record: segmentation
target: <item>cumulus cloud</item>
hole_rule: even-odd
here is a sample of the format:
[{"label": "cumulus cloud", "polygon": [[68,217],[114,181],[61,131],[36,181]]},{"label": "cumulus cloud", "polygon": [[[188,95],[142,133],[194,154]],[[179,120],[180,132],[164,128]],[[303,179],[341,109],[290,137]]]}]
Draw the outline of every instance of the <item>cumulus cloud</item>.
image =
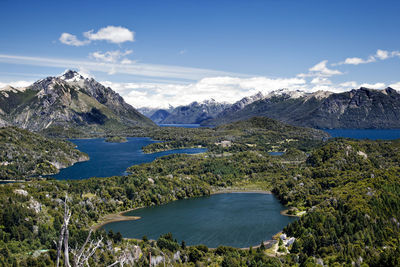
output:
[{"label": "cumulus cloud", "polygon": [[134,42],[134,35],[135,33],[126,28],[119,26],[109,26],[102,28],[96,32],[94,32],[94,29],[84,33],[84,36],[88,39],[93,41],[96,40],[104,40],[113,43],[118,44],[126,42]]},{"label": "cumulus cloud", "polygon": [[283,88],[294,89],[302,89],[305,85],[306,81],[298,78],[282,78],[274,79],[263,77],[242,78],[226,76],[210,77],[201,79],[194,83],[186,84],[164,83],[116,83],[108,81],[102,81],[103,84],[112,88],[121,94],[127,102],[131,104],[135,107],[161,107],[166,108],[170,105],[175,106],[188,104],[194,101],[201,101],[212,98],[221,102],[234,102],[246,96],[253,95],[260,91],[266,94],[271,91]]},{"label": "cumulus cloud", "polygon": [[358,83],[354,81],[349,81],[345,82],[339,84],[340,87],[344,87],[348,88],[353,89],[358,87]]},{"label": "cumulus cloud", "polygon": [[398,51],[389,51],[378,49],[374,55],[370,55],[367,59],[360,58],[358,57],[354,57],[346,58],[344,61],[337,63],[331,65],[345,65],[343,64],[352,65],[366,64],[370,63],[375,62],[378,60],[384,60],[398,56],[399,58],[400,56],[400,52]]},{"label": "cumulus cloud", "polygon": [[369,58],[365,60],[366,59],[358,58],[359,57],[346,58],[343,64],[349,64],[354,65],[365,64],[369,63],[374,62],[376,61],[375,57],[371,56]]},{"label": "cumulus cloud", "polygon": [[95,32],[92,30],[83,33],[85,40],[79,40],[76,35],[68,33],[63,32],[59,38],[59,41],[64,44],[72,46],[81,46],[86,45],[94,41],[106,41],[111,43],[120,44],[126,42],[135,42],[134,37],[135,33],[129,29],[119,26],[109,26],[102,28]]},{"label": "cumulus cloud", "polygon": [[378,49],[375,56],[376,57],[382,60],[384,60],[390,57],[390,55],[388,51]]},{"label": "cumulus cloud", "polygon": [[[110,63],[116,63],[120,61],[120,59],[132,53],[132,50],[126,50],[123,52],[119,50],[114,50],[116,51],[107,51],[104,53],[103,53],[99,51],[94,52],[89,55],[90,57],[95,59],[98,61],[100,61]],[[127,64],[129,60],[127,59],[122,59],[125,60],[124,63],[120,62],[123,64]]]},{"label": "cumulus cloud", "polygon": [[400,90],[400,82],[396,82],[398,83],[393,83],[388,86],[394,89],[399,90]]},{"label": "cumulus cloud", "polygon": [[301,78],[310,77],[328,77],[336,75],[340,75],[343,74],[342,72],[338,70],[330,69],[327,66],[328,60],[324,60],[322,61],[310,68],[308,73],[303,73],[296,75]]},{"label": "cumulus cloud", "polygon": [[386,88],[385,83],[379,82],[371,84],[372,83],[358,83],[355,81],[346,81],[348,82],[344,82],[337,85],[336,88],[340,88],[338,89],[342,91],[347,91],[353,89],[357,89],[361,87],[364,87],[372,89],[382,89]]},{"label": "cumulus cloud", "polygon": [[363,83],[359,86],[362,87],[373,89],[384,89],[385,87],[385,83],[378,82],[378,83],[371,84],[369,83]]},{"label": "cumulus cloud", "polygon": [[328,85],[332,84],[332,81],[325,77],[316,77],[311,80],[311,84],[326,85]]},{"label": "cumulus cloud", "polygon": [[79,40],[76,36],[68,33],[62,33],[59,39],[60,42],[67,45],[74,46],[82,46],[90,43],[90,40],[82,40],[84,41]]},{"label": "cumulus cloud", "polygon": [[19,80],[21,81],[16,81],[8,83],[2,82],[0,82],[0,89],[1,89],[9,85],[10,86],[17,88],[21,88],[26,87],[34,83],[33,81],[29,81]]}]

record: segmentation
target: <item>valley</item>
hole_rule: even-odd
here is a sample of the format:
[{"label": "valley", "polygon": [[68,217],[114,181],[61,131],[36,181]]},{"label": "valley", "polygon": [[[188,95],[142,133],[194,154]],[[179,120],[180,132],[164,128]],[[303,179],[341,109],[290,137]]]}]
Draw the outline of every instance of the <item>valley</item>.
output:
[{"label": "valley", "polygon": [[[318,261],[326,265],[366,264],[374,266],[395,262],[398,248],[400,208],[399,210],[400,145],[396,130],[323,130],[291,125],[262,115],[238,120],[212,127],[200,127],[196,125],[168,124],[161,127],[139,115],[133,107],[129,114],[118,108],[126,102],[113,102],[109,99],[119,99],[110,91],[105,100],[86,90],[97,88],[94,80],[82,79],[77,73],[68,72],[59,78],[46,78],[51,85],[32,91],[33,99],[9,108],[3,118],[10,125],[1,129],[2,159],[1,180],[19,179],[25,182],[0,184],[0,262],[10,265],[33,266],[45,261],[47,265],[55,265],[58,247],[55,242],[65,225],[66,209],[71,212],[71,221],[68,226],[70,246],[86,246],[85,239],[101,240],[91,259],[93,265],[111,265],[116,262],[140,266],[150,264],[150,254],[160,262],[167,261],[176,266],[190,266],[209,263],[227,266],[304,265]],[[28,123],[21,124],[17,112],[46,104],[38,101],[37,92],[48,93],[39,99],[51,98],[53,91],[57,93],[54,103],[79,91],[78,101],[66,102],[61,106],[55,105],[38,121],[31,117]],[[285,92],[281,91],[268,98],[255,97],[247,100],[243,108],[233,112],[234,105],[229,106],[231,114],[242,112],[263,101],[281,103],[304,100],[304,94],[296,92],[286,99]],[[104,106],[95,114],[53,120],[52,114],[73,113],[78,102],[82,107],[81,97],[92,103],[102,102]],[[348,136],[361,139],[368,138],[372,140],[343,139]],[[30,131],[16,127],[27,127]]]},{"label": "valley", "polygon": [[373,1],[322,0],[148,1],[51,1],[4,1],[0,2],[0,267],[400,267],[400,1],[392,0]]}]

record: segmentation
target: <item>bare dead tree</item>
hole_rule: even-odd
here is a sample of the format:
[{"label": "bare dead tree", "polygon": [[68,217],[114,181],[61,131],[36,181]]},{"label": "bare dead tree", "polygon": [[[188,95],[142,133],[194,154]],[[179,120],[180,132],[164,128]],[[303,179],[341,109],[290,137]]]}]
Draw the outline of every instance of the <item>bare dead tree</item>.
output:
[{"label": "bare dead tree", "polygon": [[58,267],[60,262],[61,252],[63,244],[64,242],[64,263],[65,267],[70,267],[69,259],[68,246],[69,233],[68,228],[69,223],[71,216],[71,212],[68,206],[67,201],[68,195],[66,194],[64,202],[64,209],[63,224],[61,228],[59,239],[57,245],[57,255],[56,266]]},{"label": "bare dead tree", "polygon": [[59,267],[59,263],[61,255],[62,244],[64,236],[64,227],[62,227],[61,230],[59,238],[57,245],[57,255],[56,266]]},{"label": "bare dead tree", "polygon": [[[96,240],[91,239],[93,231],[90,230],[86,239],[84,243],[79,250],[78,248],[70,250],[71,252],[73,255],[73,267],[79,267],[89,266],[89,260],[96,252],[102,245],[103,238]],[[68,228],[72,213],[67,204],[68,195],[66,195],[64,202],[64,209],[63,224],[61,228],[59,238],[57,243],[57,255],[56,266],[59,267],[61,255],[62,247],[64,247],[64,267],[71,267],[69,257],[70,249],[69,248],[69,232]],[[128,258],[128,256],[125,250],[120,256],[113,264],[109,265],[110,267],[118,264],[122,267]]]},{"label": "bare dead tree", "polygon": [[91,229],[84,243],[80,249],[76,249],[71,251],[74,256],[74,267],[82,267],[86,265],[89,266],[89,259],[95,254],[96,250],[102,246],[102,242],[103,238],[100,238],[100,239],[96,241],[91,239],[92,230]]},{"label": "bare dead tree", "polygon": [[116,265],[118,264],[122,267],[123,267],[125,263],[128,259],[128,256],[125,250],[123,253],[124,254],[121,254],[117,261],[116,261],[113,263],[107,266],[107,267],[111,267]]}]

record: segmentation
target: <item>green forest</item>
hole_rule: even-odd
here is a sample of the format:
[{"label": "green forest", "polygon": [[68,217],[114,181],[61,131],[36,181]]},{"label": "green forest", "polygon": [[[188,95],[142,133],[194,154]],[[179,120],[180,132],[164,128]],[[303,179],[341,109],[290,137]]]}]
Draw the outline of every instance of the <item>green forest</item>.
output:
[{"label": "green forest", "polygon": [[[165,142],[151,144],[143,150],[149,152],[181,147],[207,147],[209,152],[196,155],[179,154],[166,156],[149,163],[133,166],[128,169],[129,175],[81,180],[60,181],[48,179],[0,185],[0,266],[55,266],[59,257],[60,266],[64,266],[66,254],[62,251],[58,258],[57,244],[67,211],[72,215],[68,226],[69,234],[70,262],[72,266],[80,266],[79,252],[96,248],[84,264],[92,266],[112,266],[123,263],[130,266],[149,266],[150,254],[153,260],[160,259],[159,266],[201,266],[358,266],[400,266],[400,140],[386,141],[355,140],[340,138],[331,139],[322,131],[285,125],[266,118],[254,118],[249,120],[213,128],[197,129],[157,128],[148,132],[148,136]],[[255,189],[271,191],[288,209],[288,215],[296,215],[300,218],[282,229],[286,235],[295,238],[294,243],[285,248],[278,237],[277,242],[279,255],[263,244],[247,249],[240,249],[222,246],[211,250],[204,245],[190,246],[166,233],[154,241],[144,237],[140,240],[123,239],[120,233],[106,232],[102,230],[91,231],[106,215],[129,210],[135,208],[161,204],[181,199],[208,195],[225,190],[251,190]],[[144,136],[132,128],[129,135],[125,131],[119,136]],[[282,156],[270,156],[269,151],[286,151]],[[220,144],[223,140],[230,141],[228,147]],[[40,137],[53,142],[62,141]]]}]

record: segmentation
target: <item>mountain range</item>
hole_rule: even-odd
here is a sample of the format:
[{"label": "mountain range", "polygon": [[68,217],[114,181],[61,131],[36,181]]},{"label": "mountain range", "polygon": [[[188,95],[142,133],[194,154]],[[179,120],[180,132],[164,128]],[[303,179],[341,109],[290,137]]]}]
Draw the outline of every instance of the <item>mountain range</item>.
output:
[{"label": "mountain range", "polygon": [[[224,104],[219,106],[223,110],[214,108],[214,112],[208,113],[209,117],[203,116],[203,110],[207,110],[208,101],[202,102],[202,109],[198,109],[199,104],[195,102],[186,106],[181,106],[174,109],[180,111],[179,116],[165,115],[169,111],[158,110],[153,112],[151,118],[158,123],[187,123],[199,123],[206,126],[214,126],[246,119],[256,116],[262,116],[272,118],[293,125],[324,129],[331,128],[400,128],[400,93],[389,87],[383,90],[370,89],[362,87],[347,92],[337,93],[326,91],[319,91],[311,93],[297,90],[280,89],[265,95],[260,92],[252,96],[244,98],[233,104]],[[218,106],[217,102],[212,101],[212,107]],[[161,113],[164,117],[160,119]]]},{"label": "mountain range", "polygon": [[35,131],[46,129],[59,126],[64,127],[81,127],[94,130],[117,129],[124,127],[139,126],[156,126],[152,121],[140,113],[130,105],[125,102],[123,98],[109,87],[104,86],[92,78],[86,78],[75,71],[69,70],[59,76],[42,79],[25,88],[15,88],[8,86],[0,90],[0,126],[4,126],[11,125]]},{"label": "mountain range", "polygon": [[145,108],[137,109],[142,113],[147,116],[153,121],[158,124],[199,124],[206,120],[214,118],[223,111],[231,106],[231,104],[218,102],[212,99],[201,102],[193,102],[188,105],[184,105],[176,107],[175,108],[171,107],[168,109],[153,109]]},{"label": "mountain range", "polygon": [[246,119],[256,116],[273,118],[292,125],[319,128],[400,128],[400,93],[389,87],[383,90],[369,89],[363,87],[340,93],[335,93],[327,91],[319,91],[311,93],[297,90],[280,89],[267,94],[259,93],[242,99],[233,104],[217,102],[213,99],[165,109],[142,108],[138,110],[125,102],[123,98],[109,87],[104,86],[92,78],[86,78],[75,71],[69,70],[57,77],[52,76],[39,80],[28,87],[16,88],[10,86],[0,89],[0,126],[15,126],[35,131],[39,131],[60,128],[78,128],[93,132],[103,132],[109,130],[118,130],[130,127],[151,127],[157,124],[198,124],[210,126],[214,126]]}]

